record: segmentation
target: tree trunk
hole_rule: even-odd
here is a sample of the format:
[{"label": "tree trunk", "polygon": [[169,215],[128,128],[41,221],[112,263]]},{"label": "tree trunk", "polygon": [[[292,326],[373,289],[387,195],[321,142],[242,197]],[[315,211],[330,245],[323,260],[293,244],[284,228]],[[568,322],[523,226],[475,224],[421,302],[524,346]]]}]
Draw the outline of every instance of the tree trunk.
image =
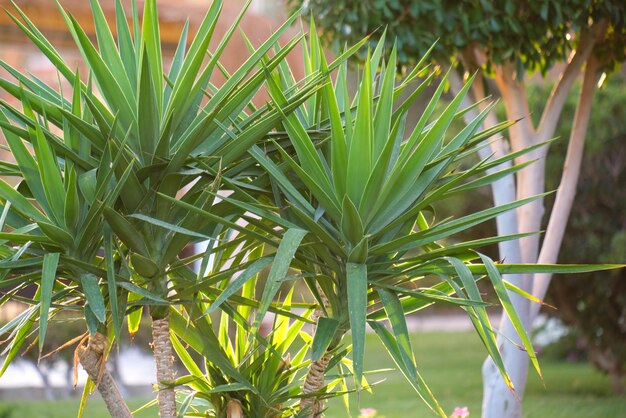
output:
[{"label": "tree trunk", "polygon": [[226,418],[244,418],[241,404],[238,400],[232,399],[227,404]]},{"label": "tree trunk", "polygon": [[[521,341],[507,314],[503,313],[499,329],[498,344],[506,370],[514,386],[514,392],[507,386],[494,363],[489,357],[483,365],[483,398],[482,413],[483,418],[521,418],[521,403],[527,378],[529,361],[528,353],[520,349]],[[504,65],[498,72],[496,79],[498,87],[502,94],[508,119],[520,121],[509,129],[513,151],[518,151],[524,148],[541,142],[535,132],[531,121],[523,82],[515,78],[512,67]],[[536,195],[544,192],[545,150],[538,149],[517,159],[516,164],[536,159],[536,161],[517,173],[516,198],[521,199]],[[543,213],[543,199],[541,198],[523,206],[517,210],[517,233],[539,232]],[[519,240],[519,250],[500,255],[508,263],[535,263],[539,242],[539,236],[529,236]],[[528,300],[513,292],[508,293],[525,328],[529,330],[532,324],[530,317],[530,308]],[[532,280],[531,275],[518,275],[511,278],[507,277],[513,284],[523,289],[528,289]]]},{"label": "tree trunk", "polygon": [[128,390],[126,386],[122,382],[122,376],[120,370],[120,365],[119,352],[111,354],[108,358],[108,363],[111,369],[111,374],[114,379],[118,382],[118,388],[122,396],[126,398],[128,395]]},{"label": "tree trunk", "polygon": [[[552,139],[567,97],[584,64],[591,56],[595,43],[605,35],[607,23],[599,20],[588,30],[582,30],[577,48],[570,56],[560,78],[553,89],[541,116],[539,125],[536,130],[530,116],[523,77],[516,73],[516,68],[512,60],[495,66],[497,89],[502,97],[509,120],[518,120],[509,130],[509,142],[514,152]],[[516,418],[521,416],[521,401],[528,371],[529,357],[509,341],[520,343],[519,339],[507,315],[503,312],[499,333],[498,342],[505,366],[516,388],[516,393],[511,392],[504,383],[496,366],[488,358],[483,366],[484,387],[483,418]],[[509,176],[491,186],[496,205],[542,193],[545,189],[544,169],[547,146],[519,158],[514,162],[519,163],[532,159],[538,161],[518,173],[516,182]],[[498,235],[539,231],[543,214],[543,198],[497,218]],[[539,255],[539,235],[524,238],[517,242],[506,242],[499,245],[500,257],[508,263],[536,263]],[[526,329],[530,329],[539,307],[513,292],[508,293]],[[473,46],[461,53],[467,68],[477,68],[485,64],[485,52]],[[534,278],[530,275],[510,275],[505,278],[522,289],[538,296],[533,286]],[[478,80],[473,87],[474,101],[487,98],[482,85]],[[461,84],[453,71],[450,78],[452,90],[458,92]],[[569,213],[569,208],[562,213],[553,211],[551,218],[558,217],[565,222]],[[469,111],[464,116],[467,120],[475,117],[476,112]],[[549,279],[544,280],[545,287],[539,298],[543,298]],[[494,145],[505,141],[494,141],[491,146],[493,152]],[[571,174],[569,182],[577,182]],[[586,125],[579,132],[584,136]]]},{"label": "tree trunk", "polygon": [[[596,89],[596,80],[599,63],[597,59],[593,56],[588,59],[574,119],[561,179],[558,189],[538,261],[541,264],[552,264],[557,262],[558,254],[562,243],[575,195],[582,162],[586,132],[588,127],[593,99]],[[533,283],[532,294],[540,299],[545,297],[552,275],[548,274],[536,274]],[[539,306],[533,306],[531,312],[531,319],[538,314]]]},{"label": "tree trunk", "polygon": [[163,386],[163,382],[168,383],[173,382],[175,378],[174,360],[173,349],[170,339],[169,322],[167,317],[158,319],[152,318],[152,331],[154,356],[156,368],[157,385],[158,387],[157,399],[159,407],[159,416],[162,418],[176,418],[176,409],[175,392],[174,388]]},{"label": "tree trunk", "polygon": [[[555,204],[550,215],[548,231],[539,252],[539,236],[524,238],[520,245],[522,263],[555,263],[571,208],[579,172],[585,136],[595,84],[595,58],[589,58],[585,78],[578,105],[561,183]],[[483,367],[484,388],[483,407],[483,418],[521,418],[521,405],[529,367],[529,359],[526,353],[512,344],[505,342],[507,338],[519,344],[517,336],[508,318],[503,314],[499,340],[499,344],[505,366],[516,388],[516,393],[512,393],[505,385],[494,365],[487,360]],[[570,65],[555,88],[537,131],[521,130],[511,132],[513,136],[518,135],[517,142],[526,146],[543,142],[552,138],[567,94],[578,71],[574,65]],[[518,175],[517,197],[522,198],[544,192],[545,151],[530,156],[540,159]],[[543,213],[543,199],[518,209],[519,232],[531,232],[540,230]],[[526,108],[519,104],[523,93],[515,92],[515,85],[506,79],[506,73],[503,81],[499,85],[499,89],[508,91],[509,96],[504,98],[508,117],[514,118],[525,116],[518,112]],[[544,298],[551,275],[537,274],[524,278],[519,286],[540,299]],[[519,300],[520,306],[514,302],[526,329],[530,330],[541,306],[526,300]],[[588,49],[585,53],[588,58],[592,50]]]},{"label": "tree trunk", "polygon": [[[484,387],[483,411],[507,411],[518,402],[516,395],[507,387],[502,379],[499,371],[491,359],[487,358],[483,365]],[[499,347],[503,355],[516,363],[523,364],[525,360],[528,368],[528,355],[511,344],[503,344],[502,340],[511,340],[521,345],[518,335],[506,315],[503,315],[499,329],[502,336]],[[514,175],[509,175],[491,184],[492,193],[495,206],[506,204],[516,200],[516,187]],[[496,223],[498,235],[509,235],[518,233],[518,219],[516,211],[509,211],[496,217]],[[499,243],[499,257],[509,263],[521,263],[520,241],[516,240],[510,240]],[[487,158],[491,152],[497,158],[504,156],[509,152],[508,142],[503,138],[491,142],[489,149],[483,148],[479,150],[480,158]],[[484,99],[488,96],[484,90],[481,80],[476,80],[472,88],[474,103]],[[523,312],[527,307],[525,298],[511,291],[510,296],[515,307],[518,312]],[[463,84],[456,72],[452,72],[450,76],[450,85],[453,92],[457,95]],[[507,275],[505,279],[519,287],[524,287],[524,275]],[[498,121],[494,114],[490,114],[485,121],[483,129],[487,129],[496,125]],[[478,114],[474,109],[464,113],[465,123],[470,123]],[[488,170],[489,174],[509,167],[512,163],[508,163]],[[466,107],[471,106],[471,101],[467,99],[461,104]],[[516,375],[515,380],[519,381],[520,377]]]},{"label": "tree trunk", "polygon": [[[327,351],[320,359],[311,363],[302,390],[303,395],[310,395],[319,392],[325,385],[324,379],[326,369],[332,357],[332,355]],[[305,418],[315,418],[322,417],[322,412],[324,408],[324,401],[322,398],[315,396],[302,398],[298,409],[303,412]]]},{"label": "tree trunk", "polygon": [[46,400],[51,401],[55,400],[58,396],[55,396],[54,389],[50,382],[48,375],[48,370],[44,371],[41,364],[37,365],[35,363],[35,368],[42,380],[43,385],[43,389],[44,395]]},{"label": "tree trunk", "polygon": [[112,418],[132,418],[132,415],[117,387],[111,375],[106,368],[105,358],[108,347],[108,339],[99,332],[90,337],[86,347],[81,345],[77,349],[78,359],[92,381],[95,383],[100,394],[103,399]]},{"label": "tree trunk", "polygon": [[626,395],[626,391],[624,387],[624,376],[614,371],[609,373],[610,377],[611,377],[612,387],[615,394],[621,397],[625,397]]},{"label": "tree trunk", "polygon": [[[483,366],[484,390],[483,410],[507,411],[518,401],[515,393],[511,392],[502,379],[499,371],[491,359],[487,358]],[[509,175],[492,184],[491,188],[495,206],[506,204],[516,200],[516,185],[514,175]],[[499,236],[518,233],[518,215],[516,211],[510,211],[496,217],[497,232]],[[499,243],[499,257],[509,263],[521,263],[520,243],[517,239]],[[511,358],[515,356],[514,361],[528,364],[527,354],[510,344],[501,344],[500,347],[503,357]],[[490,150],[482,150],[480,158],[486,158],[489,151],[493,153],[495,158],[505,156],[509,151],[506,139],[502,138],[491,143]],[[508,318],[504,314],[499,329],[503,340],[512,340],[521,345],[519,338]],[[515,293],[509,293],[517,312],[523,312],[526,307],[526,299]],[[482,83],[478,79],[472,89],[475,101],[483,100],[487,96],[482,87]],[[525,279],[523,275],[507,275],[506,279],[517,286],[522,287]],[[486,120],[484,129],[490,128],[498,122],[495,115],[490,115]],[[471,120],[476,112],[466,112],[466,123]],[[490,172],[497,171],[512,165],[508,164],[494,168]],[[454,84],[458,83],[451,76],[451,85],[453,90],[457,90]],[[520,380],[518,375],[515,380]]]}]

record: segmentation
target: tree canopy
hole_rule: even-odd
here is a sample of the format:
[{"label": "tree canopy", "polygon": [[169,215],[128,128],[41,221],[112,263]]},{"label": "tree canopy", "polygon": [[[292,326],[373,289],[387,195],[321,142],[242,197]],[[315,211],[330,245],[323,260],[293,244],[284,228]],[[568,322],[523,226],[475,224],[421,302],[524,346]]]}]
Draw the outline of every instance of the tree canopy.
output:
[{"label": "tree canopy", "polygon": [[484,0],[439,1],[379,0],[368,2],[356,2],[349,0],[288,0],[292,7],[304,6],[303,13],[315,15],[325,40],[337,47],[345,43],[352,44],[366,34],[370,34],[373,40],[379,39],[385,27],[387,31],[387,43],[397,43],[399,63],[411,66],[436,42],[433,58],[441,62],[457,62],[458,53],[467,56],[467,51],[479,45],[488,66],[510,60],[515,61],[518,72],[527,71],[538,71],[545,73],[557,62],[564,61],[571,50],[576,48],[579,38],[577,34],[595,24],[606,22],[610,25],[602,46],[598,51],[610,66],[625,59],[626,23],[626,8],[623,1],[559,0],[492,1]]}]

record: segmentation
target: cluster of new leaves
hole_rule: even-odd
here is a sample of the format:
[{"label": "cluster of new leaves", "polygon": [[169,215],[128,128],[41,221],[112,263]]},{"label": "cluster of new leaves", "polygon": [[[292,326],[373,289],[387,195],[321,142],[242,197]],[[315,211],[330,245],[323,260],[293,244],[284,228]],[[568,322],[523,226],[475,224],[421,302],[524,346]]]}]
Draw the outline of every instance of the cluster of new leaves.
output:
[{"label": "cluster of new leaves", "polygon": [[433,56],[438,62],[458,61],[458,54],[478,44],[485,52],[487,60],[496,64],[509,60],[516,62],[518,71],[540,71],[544,74],[554,63],[564,61],[570,50],[576,46],[577,35],[593,22],[608,21],[611,27],[602,54],[608,65],[624,60],[623,42],[626,31],[626,8],[621,0],[611,1],[571,0],[566,1],[550,0],[499,1],[479,0],[446,1],[376,0],[368,2],[356,2],[349,0],[289,0],[294,9],[303,5],[303,13],[313,15],[321,27],[324,38],[336,48],[372,33],[372,39],[378,39],[383,29],[387,30],[389,47],[394,41],[397,45],[399,62],[403,65],[413,65],[437,41]]}]

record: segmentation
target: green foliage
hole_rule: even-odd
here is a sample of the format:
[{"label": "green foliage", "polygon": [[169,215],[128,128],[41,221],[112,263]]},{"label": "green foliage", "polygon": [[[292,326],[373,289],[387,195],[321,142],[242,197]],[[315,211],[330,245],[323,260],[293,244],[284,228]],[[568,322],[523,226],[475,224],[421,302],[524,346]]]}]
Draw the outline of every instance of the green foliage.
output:
[{"label": "green foliage", "polygon": [[[295,403],[299,398],[301,382],[296,377],[307,364],[305,357],[310,345],[311,337],[303,331],[304,321],[292,320],[285,316],[276,316],[269,335],[263,336],[250,329],[249,325],[253,320],[250,309],[244,306],[227,308],[216,316],[215,327],[218,331],[214,334],[211,317],[198,315],[199,310],[189,310],[181,320],[192,320],[195,325],[175,327],[173,339],[174,348],[189,374],[179,378],[176,382],[189,388],[179,414],[196,412],[203,414],[211,413],[218,417],[226,417],[229,403],[236,402],[241,406],[245,417],[271,418],[295,415]],[[241,295],[254,298],[254,282],[249,282]],[[286,311],[291,310],[291,296],[282,303]],[[197,332],[195,338],[189,337]],[[188,343],[197,339],[196,343]]]},{"label": "green foliage", "polygon": [[[21,109],[0,101],[0,124],[17,162],[0,164],[1,174],[15,177],[15,188],[0,180],[1,285],[14,287],[1,301],[5,302],[29,286],[37,289],[25,312],[1,328],[0,335],[9,333],[7,354],[1,375],[38,323],[39,346],[43,348],[48,315],[60,310],[81,309],[89,332],[111,333],[119,340],[125,316],[131,333],[136,332],[144,305],[154,319],[169,318],[174,345],[189,374],[165,385],[185,384],[191,390],[181,403],[181,410],[221,415],[234,400],[251,416],[276,416],[292,413],[301,394],[298,372],[308,364],[304,357],[311,346],[315,359],[328,352],[338,377],[312,396],[329,397],[335,384],[347,393],[344,377],[354,375],[357,391],[365,385],[365,330],[368,322],[414,390],[437,415],[446,416],[418,369],[404,316],[440,302],[466,310],[481,341],[507,381],[505,369],[477,282],[488,281],[508,314],[538,373],[539,367],[529,339],[509,299],[507,289],[529,296],[501,278],[501,273],[593,271],[613,267],[508,265],[496,263],[475,250],[525,234],[463,241],[456,235],[543,196],[535,196],[451,219],[439,219],[433,208],[441,200],[467,193],[526,167],[526,162],[492,173],[487,171],[537,148],[533,147],[493,160],[465,162],[490,137],[511,125],[504,122],[482,132],[479,128],[493,106],[487,106],[469,123],[454,130],[468,110],[460,106],[473,80],[440,112],[437,107],[446,85],[445,76],[414,127],[406,125],[407,112],[434,78],[423,57],[402,81],[395,78],[405,48],[400,39],[387,52],[384,37],[367,53],[356,95],[349,94],[346,61],[368,41],[361,39],[328,63],[312,22],[309,43],[304,43],[305,79],[295,80],[284,58],[300,43],[301,35],[279,46],[278,39],[296,18],[292,16],[237,69],[231,75],[218,63],[249,2],[212,51],[207,53],[223,3],[214,0],[190,43],[185,25],[169,72],[163,66],[156,0],[146,1],[141,23],[133,1],[132,31],[119,0],[116,4],[117,40],[96,0],[92,1],[96,44],[70,14],[59,8],[89,71],[87,79],[74,72],[17,6],[15,22],[73,87],[69,96],[1,62],[15,80],[0,80],[0,86],[20,102]],[[291,302],[293,289],[281,298],[280,289],[303,281],[317,304]],[[307,317],[315,306],[323,312],[313,338],[300,330],[309,319],[293,312],[302,307]],[[208,251],[183,257],[182,248],[201,240],[210,240]],[[250,104],[252,97],[265,87],[273,100],[259,109]],[[270,334],[262,335],[263,320],[269,311],[277,316]],[[263,291],[257,294],[256,283],[264,268],[269,270]],[[218,87],[210,79],[217,70],[227,79]],[[192,262],[200,260],[200,274],[191,269]],[[352,346],[342,343],[350,329]]]},{"label": "green foliage", "polygon": [[[154,317],[164,315],[168,284],[167,271],[187,244],[211,232],[215,224],[178,209],[161,196],[176,198],[204,209],[214,204],[213,192],[219,185],[219,173],[228,173],[233,181],[245,167],[246,149],[261,140],[277,125],[281,113],[267,106],[257,110],[249,105],[250,98],[262,87],[265,71],[274,69],[299,40],[293,39],[266,61],[262,61],[294,18],[290,20],[261,45],[235,73],[230,75],[222,87],[210,83],[212,72],[222,70],[218,60],[247,6],[221,40],[207,63],[205,56],[223,3],[214,1],[187,49],[187,29],[183,30],[176,57],[167,76],[163,74],[156,4],[153,0],[146,3],[141,26],[137,16],[133,16],[133,27],[142,28],[131,37],[122,6],[116,8],[119,27],[117,43],[97,1],[91,1],[98,44],[94,45],[71,15],[59,8],[90,72],[86,83],[75,73],[16,5],[13,19],[74,89],[68,96],[1,62],[3,66],[16,80],[0,79],[0,86],[21,102],[22,110],[2,101],[0,124],[17,164],[5,163],[3,174],[16,177],[17,190],[2,181],[0,188],[5,213],[2,219],[3,243],[17,244],[3,247],[4,278],[10,275],[15,293],[32,284],[41,283],[37,271],[43,269],[41,300],[41,339],[45,336],[46,315],[51,302],[85,304],[87,323],[92,333],[106,325],[105,298],[118,337],[129,290],[144,297],[132,301],[137,307],[150,303]],[[283,113],[300,103],[316,85],[316,78],[291,91]],[[215,205],[214,212],[220,213],[220,205]]]},{"label": "green foliage", "polygon": [[414,65],[436,41],[437,43],[432,57],[440,62],[455,62],[468,46],[478,45],[484,50],[489,61],[497,64],[507,60],[515,61],[519,72],[540,70],[544,74],[554,63],[564,61],[579,40],[571,34],[578,34],[592,22],[606,19],[611,23],[612,29],[603,44],[601,54],[610,67],[624,60],[624,41],[626,34],[626,8],[621,0],[605,1],[579,0],[560,1],[556,0],[494,1],[477,0],[447,1],[378,0],[367,2],[356,2],[349,0],[289,0],[293,10],[304,4],[303,13],[313,15],[320,26],[324,39],[338,49],[346,42],[350,44],[366,35],[372,35],[372,43],[382,36],[382,29],[386,27],[388,48],[395,42],[397,46],[399,63],[403,65]]},{"label": "green foliage", "polygon": [[[219,40],[213,35],[222,7],[222,1],[213,1],[193,38],[187,41],[187,26],[183,29],[175,58],[168,73],[164,73],[156,0],[145,1],[142,22],[138,16],[134,0],[131,28],[120,1],[116,3],[117,40],[97,1],[91,1],[96,39],[94,43],[74,17],[59,5],[59,10],[88,70],[87,78],[74,71],[17,5],[8,13],[16,24],[57,69],[60,78],[73,86],[69,93],[51,86],[0,61],[12,79],[0,79],[0,87],[19,102],[21,109],[0,100],[0,125],[17,163],[3,162],[1,174],[14,177],[15,188],[0,179],[1,275],[3,287],[11,287],[1,302],[14,298],[28,286],[38,289],[32,299],[21,299],[33,306],[1,329],[0,334],[8,333],[8,353],[0,373],[4,372],[38,323],[40,349],[44,347],[48,317],[60,310],[81,309],[89,332],[107,334],[110,326],[119,341],[123,319],[129,313],[129,331],[136,331],[143,306],[149,305],[152,318],[159,319],[168,315],[170,303],[194,300],[194,292],[182,292],[194,285],[205,285],[205,294],[214,290],[194,276],[185,275],[190,268],[178,256],[188,244],[220,234],[217,218],[208,218],[173,205],[172,199],[226,217],[236,216],[240,209],[214,200],[224,174],[239,189],[251,181],[249,147],[262,142],[279,123],[282,115],[290,113],[318,88],[322,77],[317,73],[286,93],[280,110],[271,103],[256,109],[250,101],[265,83],[266,73],[279,66],[301,39],[297,36],[279,47],[278,41],[297,16],[292,17],[255,50],[233,74],[227,74],[219,62],[250,2]],[[227,79],[222,86],[213,85],[211,78],[214,72],[223,72]],[[210,41],[218,41],[215,50],[207,54]],[[219,282],[230,278],[228,274],[221,274]],[[237,263],[230,274],[238,272]]]},{"label": "green foliage", "polygon": [[[256,146],[250,152],[271,178],[271,191],[256,201],[248,195],[235,193],[226,200],[265,219],[269,233],[282,240],[274,261],[295,259],[291,264],[299,273],[328,320],[322,321],[314,337],[315,357],[320,356],[321,346],[336,357],[343,355],[342,337],[351,330],[356,389],[362,385],[366,321],[371,325],[410,384],[435,413],[444,414],[419,372],[409,343],[405,315],[436,303],[459,306],[467,311],[482,341],[507,380],[499,350],[476,282],[485,277],[491,282],[500,302],[505,306],[535,366],[539,370],[530,341],[510,303],[506,289],[520,291],[501,280],[500,272],[563,271],[563,267],[500,265],[474,251],[481,246],[519,237],[490,238],[444,246],[439,241],[453,241],[456,234],[535,199],[530,198],[453,219],[433,220],[432,204],[444,198],[473,190],[521,168],[524,164],[489,175],[486,170],[527,151],[521,151],[494,161],[482,161],[459,169],[459,163],[471,154],[489,136],[509,126],[506,122],[484,132],[477,129],[491,107],[483,111],[469,124],[445,138],[451,123],[461,119],[465,111],[459,106],[470,84],[440,113],[434,112],[445,85],[444,78],[415,127],[407,128],[404,123],[410,106],[433,78],[430,74],[413,90],[409,87],[423,68],[420,64],[402,81],[395,83],[396,54],[393,48],[388,61],[382,61],[384,44],[383,40],[369,53],[359,77],[361,81],[354,98],[347,93],[346,65],[339,66],[336,78],[327,77],[327,85],[292,114],[283,116],[282,123],[290,142],[285,145],[273,142],[279,153],[269,155]],[[286,68],[278,67],[269,83],[270,94],[277,105],[286,102],[282,92],[291,90],[295,83]],[[305,55],[306,68],[310,71],[329,68],[312,24],[310,39]],[[259,324],[267,306],[276,298],[278,289],[271,280],[265,288],[254,323]],[[436,285],[424,287],[421,281],[428,276],[438,278]],[[392,331],[388,331],[380,321],[384,319],[391,321]],[[291,250],[284,256],[281,250],[285,242]],[[400,93],[408,92],[410,97],[401,103]],[[281,216],[268,215],[268,205]]]}]

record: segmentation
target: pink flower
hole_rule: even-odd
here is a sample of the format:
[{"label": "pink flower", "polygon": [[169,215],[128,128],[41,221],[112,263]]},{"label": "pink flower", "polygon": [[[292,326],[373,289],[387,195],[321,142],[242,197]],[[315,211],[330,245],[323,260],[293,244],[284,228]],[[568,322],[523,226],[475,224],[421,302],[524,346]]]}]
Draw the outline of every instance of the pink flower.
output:
[{"label": "pink flower", "polygon": [[455,408],[451,416],[451,418],[466,418],[470,416],[469,408],[465,406],[466,407],[455,407]]},{"label": "pink flower", "polygon": [[373,408],[361,408],[360,411],[359,418],[373,418],[376,416],[377,412],[377,410]]}]

